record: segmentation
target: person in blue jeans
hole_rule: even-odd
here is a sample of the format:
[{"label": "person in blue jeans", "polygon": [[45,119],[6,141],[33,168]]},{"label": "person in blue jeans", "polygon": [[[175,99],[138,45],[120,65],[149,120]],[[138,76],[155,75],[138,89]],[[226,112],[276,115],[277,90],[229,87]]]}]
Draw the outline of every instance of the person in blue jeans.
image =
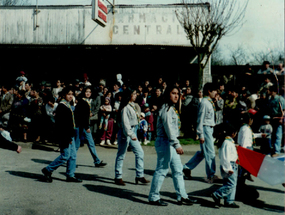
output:
[{"label": "person in blue jeans", "polygon": [[87,141],[87,144],[90,152],[94,161],[95,168],[96,167],[102,167],[106,165],[107,164],[102,162],[99,158],[96,150],[95,145],[90,128],[90,118],[92,114],[91,111],[91,104],[92,100],[91,95],[92,95],[92,91],[90,87],[85,87],[80,95],[81,95],[81,99],[80,97],[74,111],[75,116],[76,130],[75,128],[76,133],[75,138],[76,152],[79,149],[82,135]]},{"label": "person in blue jeans", "polygon": [[224,207],[235,208],[239,208],[239,206],[234,202],[235,198],[237,184],[238,172],[238,166],[236,163],[238,156],[236,146],[234,140],[233,140],[237,134],[237,130],[231,124],[226,124],[225,134],[221,141],[223,141],[219,150],[220,165],[220,169],[223,180],[223,186],[221,187],[211,194],[216,206],[220,207],[220,200],[224,198]]},{"label": "person in blue jeans", "polygon": [[56,110],[55,120],[55,124],[56,138],[59,143],[60,149],[60,155],[52,162],[46,167],[41,170],[44,175],[45,181],[52,183],[52,172],[62,165],[67,162],[66,175],[67,177],[66,182],[82,182],[81,179],[75,177],[76,161],[77,156],[74,138],[75,134],[75,121],[73,112],[70,103],[72,101],[74,93],[72,87],[67,87],[62,90],[63,97]]},{"label": "person in blue jeans", "polygon": [[272,156],[274,157],[279,155],[281,151],[281,146],[283,135],[284,117],[285,105],[285,101],[283,97],[279,95],[278,94],[278,89],[276,85],[270,86],[268,91],[271,96],[268,103],[269,109],[269,113],[271,117],[272,121],[273,132],[272,135],[272,141],[273,149]]},{"label": "person in blue jeans", "polygon": [[122,178],[123,163],[129,144],[130,144],[132,150],[135,155],[136,174],[135,181],[137,185],[139,181],[144,184],[151,182],[146,180],[144,176],[144,152],[138,140],[137,135],[137,131],[140,117],[137,109],[135,103],[137,95],[135,90],[129,90],[124,92],[121,105],[119,111],[120,115],[119,116],[118,122],[120,128],[118,132],[118,150],[115,163],[115,184],[125,186],[125,184]]},{"label": "person in blue jeans", "polygon": [[172,89],[171,87],[169,91],[165,93],[165,102],[162,106],[159,112],[157,120],[157,137],[155,143],[155,147],[157,154],[157,164],[156,169],[154,174],[148,199],[149,199],[150,204],[160,206],[167,206],[168,204],[160,199],[159,193],[164,180],[169,170],[169,166],[171,168],[173,181],[177,197],[178,204],[181,205],[183,204],[190,205],[197,201],[189,198],[185,189],[183,174],[182,170],[183,168],[180,157],[184,153],[183,149],[180,144],[178,138],[180,131],[181,123],[179,114],[175,106],[179,99],[179,89],[175,85]]},{"label": "person in blue jeans", "polygon": [[199,105],[198,109],[197,128],[197,135],[199,136],[200,144],[201,151],[196,152],[196,154],[184,165],[183,170],[184,174],[187,179],[191,179],[191,172],[205,157],[205,165],[207,177],[206,182],[213,183],[214,179],[217,179],[217,176],[215,176],[216,167],[215,160],[215,153],[214,144],[213,131],[215,124],[215,115],[216,109],[213,100],[216,96],[217,92],[216,86],[212,83],[206,83],[203,89],[203,93],[204,97]]}]

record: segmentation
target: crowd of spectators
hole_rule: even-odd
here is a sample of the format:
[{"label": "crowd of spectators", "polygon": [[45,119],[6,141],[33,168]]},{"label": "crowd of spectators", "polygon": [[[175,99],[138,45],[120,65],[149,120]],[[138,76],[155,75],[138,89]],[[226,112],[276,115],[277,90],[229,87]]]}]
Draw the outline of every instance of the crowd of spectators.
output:
[{"label": "crowd of spectators", "polygon": [[[11,84],[2,84],[0,95],[0,116],[1,122],[5,129],[9,131],[14,141],[18,141],[51,142],[56,143],[54,136],[55,110],[62,97],[61,92],[64,87],[71,85],[74,87],[75,95],[72,105],[75,110],[77,100],[85,86],[92,86],[91,107],[91,115],[90,122],[92,134],[97,143],[110,145],[117,143],[116,136],[119,126],[120,104],[124,95],[124,91],[130,87],[135,88],[138,96],[136,102],[141,121],[138,131],[138,136],[143,144],[147,144],[155,138],[156,124],[157,115],[163,101],[163,96],[167,86],[173,83],[168,83],[161,77],[153,83],[146,79],[136,86],[130,85],[131,81],[125,84],[121,74],[116,75],[117,81],[110,86],[107,79],[101,79],[98,84],[89,82],[87,74],[84,74],[82,80],[77,79],[71,82],[66,82],[66,80],[57,80],[53,83],[43,81],[36,83],[30,83],[23,70],[19,77]],[[284,68],[281,63],[277,69],[270,68],[269,63],[265,61],[261,69],[256,74],[251,70],[249,64],[247,67],[248,70],[243,73],[244,77],[242,82],[235,86],[229,83],[222,82],[216,83],[218,92],[214,102],[216,109],[216,117],[215,136],[218,138],[220,127],[226,123],[230,123],[237,127],[241,126],[241,121],[244,113],[250,112],[255,115],[255,119],[252,129],[257,132],[263,124],[272,124],[273,130],[271,135],[283,138],[284,83],[278,83],[278,77],[284,76]],[[191,138],[196,139],[197,110],[200,102],[203,97],[202,89],[192,89],[191,84],[191,80],[185,80],[181,83],[176,81],[174,84],[180,89],[181,93],[180,99],[181,133],[185,138]],[[256,82],[253,89],[252,83],[247,81],[249,76],[260,77],[255,80],[264,80],[257,84]],[[270,150],[267,146],[266,153]]]}]

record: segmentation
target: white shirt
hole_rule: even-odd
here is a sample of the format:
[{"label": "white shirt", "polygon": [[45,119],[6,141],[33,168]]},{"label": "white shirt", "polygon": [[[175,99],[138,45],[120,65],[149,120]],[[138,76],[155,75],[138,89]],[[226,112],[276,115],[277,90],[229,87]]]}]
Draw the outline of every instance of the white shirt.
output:
[{"label": "white shirt", "polygon": [[261,138],[261,133],[256,134],[252,133],[252,130],[247,126],[249,125],[243,125],[240,129],[238,134],[238,138],[237,141],[239,145],[245,148],[250,147],[252,147],[253,142],[252,135],[254,135],[254,138]]},{"label": "white shirt", "polygon": [[54,103],[54,107],[49,106],[51,105],[46,104],[46,108],[45,106],[46,110],[46,112],[48,116],[53,117],[54,117],[54,114],[53,113],[56,109],[58,105],[58,103]]},{"label": "white shirt", "polygon": [[236,161],[238,157],[237,151],[233,140],[231,139],[227,140],[227,138],[223,143],[219,151],[220,164],[224,171],[227,173],[230,171],[233,171],[231,163],[230,163],[231,161],[236,162]]},{"label": "white shirt", "polygon": [[6,140],[11,141],[12,141],[12,139],[9,132],[4,130],[2,131],[0,131],[1,134]]}]

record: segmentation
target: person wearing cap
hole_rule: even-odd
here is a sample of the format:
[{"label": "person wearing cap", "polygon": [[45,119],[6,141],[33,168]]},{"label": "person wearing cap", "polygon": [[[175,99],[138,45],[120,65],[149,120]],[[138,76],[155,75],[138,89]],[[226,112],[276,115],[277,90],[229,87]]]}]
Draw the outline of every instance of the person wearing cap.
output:
[{"label": "person wearing cap", "polygon": [[144,145],[146,145],[150,142],[147,139],[147,135],[148,125],[146,120],[145,119],[145,115],[142,111],[140,115],[140,120],[138,134],[139,141],[143,142]]},{"label": "person wearing cap", "polygon": [[20,72],[20,76],[16,78],[16,81],[20,82],[24,81],[22,82],[27,82],[28,80],[26,76],[25,78],[25,73],[26,72],[22,71]]},{"label": "person wearing cap", "polygon": [[270,155],[271,151],[271,137],[273,130],[272,125],[270,123],[270,116],[266,115],[263,117],[264,123],[264,124],[260,126],[259,130],[258,131],[266,134],[266,137],[263,138],[261,142],[261,149],[262,153],[267,154],[265,155]]}]

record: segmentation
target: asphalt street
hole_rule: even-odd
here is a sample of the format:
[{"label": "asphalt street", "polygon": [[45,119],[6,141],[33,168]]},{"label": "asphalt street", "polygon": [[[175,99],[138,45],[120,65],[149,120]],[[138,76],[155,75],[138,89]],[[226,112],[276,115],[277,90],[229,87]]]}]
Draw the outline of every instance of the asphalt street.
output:
[{"label": "asphalt street", "polygon": [[[205,165],[204,161],[198,165],[196,169],[192,171],[193,180],[185,180],[186,190],[191,197],[199,201],[192,206],[181,206],[177,205],[175,192],[170,171],[165,180],[161,190],[161,198],[170,204],[166,207],[153,206],[148,204],[148,197],[150,185],[135,185],[135,158],[133,152],[128,152],[124,161],[123,174],[123,179],[127,185],[123,187],[114,184],[114,168],[116,152],[117,152],[116,146],[106,147],[95,146],[101,159],[109,164],[103,168],[95,168],[93,164],[92,158],[86,145],[78,150],[76,176],[82,179],[83,183],[67,183],[65,175],[66,168],[63,166],[58,168],[53,174],[53,183],[48,183],[43,181],[43,176],[40,170],[46,166],[60,154],[54,151],[57,147],[49,145],[39,145],[25,144],[21,153],[0,149],[0,156],[1,160],[0,167],[0,214],[20,215],[25,214],[30,215],[57,214],[61,215],[68,214],[74,215],[83,214],[176,214],[258,214],[279,214],[284,213],[284,187],[281,185],[271,186],[260,180],[254,177],[254,182],[246,182],[249,186],[256,189],[259,193],[259,199],[252,203],[245,203],[239,200],[235,202],[241,207],[238,209],[222,208],[216,208],[210,195],[214,191],[221,186],[221,183],[209,184],[204,182],[205,172]],[[154,147],[148,146],[143,146],[145,154],[145,177],[151,181],[156,165],[156,153]],[[189,160],[199,148],[198,144],[183,146],[185,153],[181,158],[183,164]],[[216,156],[217,170],[217,175],[220,176],[218,155]]]}]

